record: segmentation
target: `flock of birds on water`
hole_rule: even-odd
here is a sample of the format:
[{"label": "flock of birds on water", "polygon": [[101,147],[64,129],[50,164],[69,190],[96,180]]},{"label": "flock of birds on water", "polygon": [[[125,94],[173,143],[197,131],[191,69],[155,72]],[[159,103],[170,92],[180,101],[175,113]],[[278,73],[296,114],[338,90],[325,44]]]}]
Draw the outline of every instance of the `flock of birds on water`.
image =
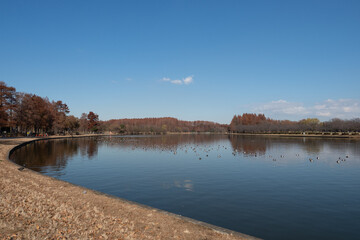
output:
[{"label": "flock of birds on water", "polygon": [[[223,145],[217,145],[217,149],[215,146],[215,148],[210,146],[200,146],[199,144],[189,145],[185,144],[185,145],[179,147],[179,149],[170,149],[165,147],[161,148],[161,152],[163,152],[170,151],[173,155],[177,155],[178,154],[178,150],[188,153],[189,151],[193,151],[198,158],[198,160],[209,157],[209,153],[214,150],[220,151],[218,150],[222,149],[226,150],[229,148]],[[249,153],[245,151],[240,151],[236,149],[232,150],[232,155],[235,156],[241,154],[241,153],[247,156],[256,157],[257,157],[261,154],[255,153]],[[145,151],[152,149],[154,147],[147,147],[141,146],[136,143],[132,146],[132,150],[139,149],[141,149]],[[345,157],[340,157],[335,161],[338,165],[339,163],[347,161],[345,160],[349,158],[349,155],[345,155]],[[319,160],[321,159],[318,155],[317,157],[313,158],[308,158],[309,162],[314,162],[314,159]],[[268,157],[272,159],[272,161],[276,162],[278,158],[271,156],[273,155],[268,155]],[[222,158],[221,154],[217,154],[217,158]],[[280,155],[279,158],[285,158],[285,155]],[[205,153],[204,155],[200,155],[200,151]],[[296,157],[300,157],[300,154],[295,154]]]}]

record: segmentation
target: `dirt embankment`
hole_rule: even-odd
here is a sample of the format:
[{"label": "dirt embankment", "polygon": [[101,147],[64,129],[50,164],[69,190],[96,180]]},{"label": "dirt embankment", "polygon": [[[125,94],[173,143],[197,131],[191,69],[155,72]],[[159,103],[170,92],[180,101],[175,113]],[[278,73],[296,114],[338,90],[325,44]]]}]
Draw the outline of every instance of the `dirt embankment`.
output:
[{"label": "dirt embankment", "polygon": [[0,239],[192,239],[256,239],[249,236],[219,228],[152,208],[144,206],[106,195],[45,176],[26,169],[20,171],[19,166],[9,161],[8,156],[10,150],[18,145],[34,139],[0,139]]}]

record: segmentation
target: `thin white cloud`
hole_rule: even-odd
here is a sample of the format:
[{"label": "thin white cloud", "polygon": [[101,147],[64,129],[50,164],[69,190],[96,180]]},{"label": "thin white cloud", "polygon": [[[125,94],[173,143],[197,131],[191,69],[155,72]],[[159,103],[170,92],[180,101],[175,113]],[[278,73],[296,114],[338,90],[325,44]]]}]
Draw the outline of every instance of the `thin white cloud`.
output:
[{"label": "thin white cloud", "polygon": [[320,117],[330,117],[331,115],[331,113],[329,112],[318,112],[316,115]]},{"label": "thin white cloud", "polygon": [[171,80],[170,82],[174,84],[180,85],[184,83],[180,80]]},{"label": "thin white cloud", "polygon": [[259,112],[263,112],[267,113],[267,112],[279,114],[294,115],[304,115],[309,113],[307,109],[304,107],[302,103],[299,103],[289,102],[285,100],[276,100],[278,101],[274,101],[260,105],[254,107],[252,111]]},{"label": "thin white cloud", "polygon": [[169,82],[176,85],[181,85],[183,84],[188,85],[192,83],[193,83],[193,76],[188,76],[188,77],[181,79],[183,80],[176,79],[172,80],[172,79],[166,77],[162,78],[162,81]]},{"label": "thin white cloud", "polygon": [[303,103],[289,102],[285,100],[279,100],[253,106],[251,110],[255,112],[260,112],[271,116],[275,118],[278,117],[317,117],[329,119],[334,118],[338,118],[347,119],[356,118],[360,117],[360,100],[352,99],[340,99],[336,100],[332,99],[329,99],[319,103],[305,107]]},{"label": "thin white cloud", "polygon": [[316,116],[325,116],[333,118],[337,117],[338,118],[353,118],[360,117],[360,102],[359,100],[351,99],[339,99],[337,100],[329,99],[320,104],[316,104],[313,108],[314,108],[314,112]]},{"label": "thin white cloud", "polygon": [[188,85],[189,84],[193,82],[193,76],[189,76],[184,79],[183,80],[184,84]]}]

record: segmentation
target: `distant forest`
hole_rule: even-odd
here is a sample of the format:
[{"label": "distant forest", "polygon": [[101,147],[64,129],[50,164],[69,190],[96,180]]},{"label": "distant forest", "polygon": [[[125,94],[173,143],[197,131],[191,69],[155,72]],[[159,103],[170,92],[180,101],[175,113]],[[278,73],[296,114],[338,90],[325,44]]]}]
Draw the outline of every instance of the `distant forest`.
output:
[{"label": "distant forest", "polygon": [[311,133],[315,133],[328,134],[336,132],[344,134],[349,134],[353,133],[360,132],[360,118],[356,118],[351,120],[344,120],[337,118],[322,122],[316,118],[311,118],[303,119],[299,121],[281,120],[275,120],[268,118],[263,114],[253,114],[245,113],[241,115],[235,115],[232,120],[229,126],[229,132],[236,133],[305,133],[303,132]]},{"label": "distant forest", "polygon": [[132,119],[123,119],[111,120],[102,122],[103,128],[110,131],[118,133],[128,133],[132,134],[147,133],[155,133],[178,132],[227,132],[228,125],[224,124],[220,124],[212,122],[206,121],[185,121],[179,120],[175,118],[166,117],[164,118],[154,118]]},{"label": "distant forest", "polygon": [[259,114],[245,113],[241,115],[235,115],[229,124],[223,124],[207,121],[185,121],[170,117],[158,118],[128,119],[116,119],[105,121],[100,121],[98,116],[95,112],[83,113],[79,119],[73,115],[69,115],[70,111],[68,105],[60,100],[56,101],[51,101],[47,98],[42,97],[32,94],[16,92],[14,87],[7,86],[5,82],[0,82],[0,127],[2,136],[22,136],[78,134],[85,133],[103,133],[124,134],[163,134],[171,132],[186,133],[198,133],[203,132],[218,133],[310,133],[331,134],[335,132],[343,134],[359,134],[360,130],[360,118],[349,120],[344,120],[336,118],[329,121],[322,122],[316,118],[309,118],[298,121],[282,120],[275,120],[268,118],[263,114]]}]

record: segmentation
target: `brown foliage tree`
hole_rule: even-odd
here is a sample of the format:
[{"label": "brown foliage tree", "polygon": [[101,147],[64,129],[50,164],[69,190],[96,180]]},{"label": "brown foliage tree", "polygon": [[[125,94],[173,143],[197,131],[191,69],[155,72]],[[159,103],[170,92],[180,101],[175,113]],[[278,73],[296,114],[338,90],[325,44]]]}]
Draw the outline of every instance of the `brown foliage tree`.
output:
[{"label": "brown foliage tree", "polygon": [[64,133],[66,130],[66,121],[67,117],[66,114],[68,114],[70,112],[68,106],[64,103],[61,101],[53,101],[52,103],[54,118],[55,119],[54,124],[54,131],[57,133]]},{"label": "brown foliage tree", "polygon": [[175,118],[166,117],[164,118],[154,118],[132,119],[122,119],[110,120],[103,123],[105,129],[108,130],[119,133],[137,134],[142,133],[154,133],[154,134],[170,132],[225,132],[228,126],[206,121],[185,121],[179,120]]},{"label": "brown foliage tree", "polygon": [[16,106],[16,88],[7,86],[4,82],[0,82],[0,128],[8,128],[11,132],[14,126],[15,127],[14,113]]},{"label": "brown foliage tree", "polygon": [[88,129],[88,124],[87,115],[86,113],[82,113],[82,114],[79,120],[79,131],[82,131],[80,132],[85,133]]},{"label": "brown foliage tree", "polygon": [[16,115],[17,125],[21,127],[23,131],[27,132],[28,130],[33,131],[36,133],[47,132],[53,127],[55,117],[52,110],[52,106],[48,99],[39,97],[39,96],[28,94],[19,95],[18,102],[19,102],[18,106],[16,110]]},{"label": "brown foliage tree", "polygon": [[99,123],[98,122],[99,120],[98,115],[91,111],[90,111],[88,115],[87,114],[88,126],[88,130],[93,132],[97,132],[98,131],[98,127]]}]

